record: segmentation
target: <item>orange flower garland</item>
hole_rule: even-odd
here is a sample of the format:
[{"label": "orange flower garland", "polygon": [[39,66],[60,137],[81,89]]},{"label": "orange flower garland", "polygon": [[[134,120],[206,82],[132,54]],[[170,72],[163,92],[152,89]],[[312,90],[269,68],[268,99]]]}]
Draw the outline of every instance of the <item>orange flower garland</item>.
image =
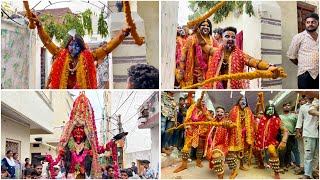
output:
[{"label": "orange flower garland", "polygon": [[206,14],[195,20],[191,22],[189,22],[187,23],[188,27],[194,28],[193,27],[193,26],[200,23],[206,19],[207,19],[215,12],[223,6],[223,5],[227,2],[223,1],[221,2],[214,7]]},{"label": "orange flower garland", "polygon": [[132,27],[131,34],[136,44],[140,46],[141,45],[142,45],[144,41],[142,37],[139,36],[136,30],[136,27],[134,23],[133,22],[131,14],[130,6],[129,1],[125,1],[123,2],[124,4],[124,12],[126,16],[126,21],[129,27],[130,25],[131,29]]},{"label": "orange flower garland", "polygon": [[[235,73],[237,74],[223,75],[219,76],[208,79],[201,83],[199,83],[184,87],[181,89],[191,89],[204,86],[206,84],[218,81],[224,81],[230,79],[239,80],[244,79],[248,79],[250,80],[258,78],[275,78],[273,72],[269,70],[266,71],[256,70],[252,72]],[[285,78],[288,76],[285,73],[283,68],[279,68],[278,70],[280,71],[280,75],[279,77]]]},{"label": "orange flower garland", "polygon": [[[97,87],[96,76],[96,69],[94,63],[94,58],[90,51],[86,50],[85,50],[80,53],[78,64],[79,63],[78,68],[76,74],[78,86],[82,89],[96,89]],[[67,49],[63,49],[62,51],[58,53],[57,57],[54,62],[51,71],[52,76],[51,79],[51,88],[54,89],[66,89],[68,84],[69,72],[68,66],[72,59],[71,58]]]}]

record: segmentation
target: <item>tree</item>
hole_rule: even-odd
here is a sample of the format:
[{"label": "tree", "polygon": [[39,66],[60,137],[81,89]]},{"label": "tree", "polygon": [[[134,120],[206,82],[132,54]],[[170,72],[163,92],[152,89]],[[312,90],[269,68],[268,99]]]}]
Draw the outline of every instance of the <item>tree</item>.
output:
[{"label": "tree", "polygon": [[[254,13],[252,3],[251,1],[227,1],[225,5],[221,7],[218,11],[216,11],[213,15],[212,22],[217,23],[222,22],[224,18],[228,17],[229,13],[237,10],[240,14],[243,14],[243,10],[245,9],[245,13],[249,15],[250,18]],[[189,9],[190,9],[196,13],[193,14],[188,16],[189,21],[191,21],[199,17],[204,14],[219,3],[221,2],[219,1],[189,1]]]}]

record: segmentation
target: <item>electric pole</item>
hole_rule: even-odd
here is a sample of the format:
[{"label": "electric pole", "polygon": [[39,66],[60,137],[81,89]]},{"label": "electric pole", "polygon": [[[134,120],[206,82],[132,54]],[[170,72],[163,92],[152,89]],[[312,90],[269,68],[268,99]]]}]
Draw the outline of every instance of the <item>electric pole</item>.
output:
[{"label": "electric pole", "polygon": [[[123,160],[123,147],[117,147],[118,155],[118,163],[121,163],[122,164],[122,168],[124,167]],[[119,133],[122,133],[123,131],[121,120],[121,116],[119,113],[118,118],[118,127]]]}]

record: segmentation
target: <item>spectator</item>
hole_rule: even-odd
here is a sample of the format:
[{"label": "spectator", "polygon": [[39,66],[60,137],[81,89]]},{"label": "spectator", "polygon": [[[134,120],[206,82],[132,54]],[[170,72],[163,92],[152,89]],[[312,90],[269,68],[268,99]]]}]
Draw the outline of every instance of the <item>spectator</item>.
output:
[{"label": "spectator", "polygon": [[[314,120],[315,120],[317,125],[318,125],[317,129],[319,130],[319,99],[314,99],[311,106],[310,107],[308,113],[313,116]],[[319,146],[319,141],[318,139],[318,144],[316,145],[316,149],[315,151],[313,172],[312,175],[314,179],[319,179],[319,154],[316,152],[319,152],[318,148]]]},{"label": "spectator", "polygon": [[7,167],[7,171],[9,175],[10,178],[15,178],[15,162],[13,158],[13,152],[10,150],[8,150],[6,154],[6,157],[2,159],[2,160],[1,164],[6,166]]},{"label": "spectator", "polygon": [[[185,100],[185,98],[181,97],[179,99],[179,110],[177,116],[177,125],[183,124],[185,119],[187,110]],[[175,134],[174,136],[176,140],[175,141],[173,144],[176,145],[177,149],[180,150],[183,148],[184,142],[184,129],[178,129],[173,132]]]},{"label": "spectator", "polygon": [[121,179],[128,179],[133,176],[131,169],[123,169],[120,171],[121,175]]},{"label": "spectator", "polygon": [[122,12],[123,6],[123,1],[116,1],[116,5],[117,9],[118,12]]},{"label": "spectator", "polygon": [[136,165],[135,167],[135,162],[132,162],[132,168],[131,166],[132,171],[136,174],[138,174],[138,169]]},{"label": "spectator", "polygon": [[150,65],[144,64],[139,64],[131,66],[128,70],[127,89],[159,89],[159,70],[154,67]]},{"label": "spectator", "polygon": [[56,179],[62,179],[62,175],[61,171],[59,167],[54,167],[55,180]]},{"label": "spectator", "polygon": [[5,165],[1,165],[1,179],[6,179],[10,178],[10,176],[7,170],[7,167]]},{"label": "spectator", "polygon": [[214,35],[214,37],[217,41],[219,45],[219,46],[223,43],[222,38],[223,29],[219,27],[217,28],[213,31]]},{"label": "spectator", "polygon": [[105,167],[106,173],[103,179],[114,179],[114,167],[112,165],[108,165]]},{"label": "spectator", "polygon": [[301,106],[296,127],[297,133],[297,138],[299,138],[303,137],[304,145],[304,175],[299,178],[302,179],[310,179],[312,175],[312,164],[316,162],[317,160],[318,159],[314,158],[316,152],[318,148],[319,130],[318,131],[317,117],[313,116],[308,113],[314,98],[310,97],[308,97],[308,102],[302,106]]},{"label": "spectator", "polygon": [[319,89],[319,47],[318,34],[316,31],[318,27],[319,23],[319,18],[318,14],[314,13],[310,13],[304,18],[305,22],[306,30],[294,36],[292,40],[291,44],[287,53],[287,57],[296,65],[298,65],[298,89]]},{"label": "spectator", "polygon": [[24,179],[32,179],[32,174],[34,173],[32,169],[30,167],[29,169],[25,169],[24,174]]},{"label": "spectator", "polygon": [[41,163],[36,163],[38,164],[34,164],[35,170],[35,175],[34,179],[45,179],[47,178],[43,175],[42,174],[42,169],[43,167]]},{"label": "spectator", "polygon": [[17,179],[22,179],[22,171],[21,162],[20,164],[18,153],[14,153],[13,156],[13,158],[15,162],[15,175]]},{"label": "spectator", "polygon": [[31,168],[30,163],[30,159],[29,158],[25,158],[25,162],[22,166],[22,174],[24,177],[24,172],[27,168]]},{"label": "spectator", "polygon": [[[294,165],[289,163],[292,163],[291,152],[296,142],[296,137],[295,139],[296,133],[296,129],[295,129],[297,122],[297,118],[296,114],[290,113],[291,108],[291,104],[287,102],[283,104],[283,114],[282,114],[279,116],[284,126],[287,128],[288,132],[288,138],[286,144],[287,144],[285,148],[281,151],[280,152],[280,166],[282,171],[288,171],[287,167]],[[300,160],[299,157],[294,157],[299,160]],[[299,162],[298,162],[299,164],[301,163]]]},{"label": "spectator", "polygon": [[[98,60],[96,65],[97,71],[97,81],[98,89],[109,89],[109,61],[108,57],[103,58],[105,59],[100,59]],[[107,44],[107,42],[105,41],[101,43],[100,43],[99,47],[101,47]]]},{"label": "spectator", "polygon": [[143,166],[143,170],[141,174],[142,177],[146,179],[154,179],[155,177],[155,171],[149,166],[150,162],[151,161],[146,160],[142,160],[144,161],[141,161],[141,165]]}]

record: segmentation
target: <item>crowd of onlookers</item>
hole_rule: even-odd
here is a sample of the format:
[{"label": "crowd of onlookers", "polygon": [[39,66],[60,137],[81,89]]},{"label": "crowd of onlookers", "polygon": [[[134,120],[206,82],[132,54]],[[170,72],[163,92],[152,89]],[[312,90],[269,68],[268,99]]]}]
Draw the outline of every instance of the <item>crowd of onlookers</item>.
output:
[{"label": "crowd of onlookers", "polygon": [[42,170],[43,166],[40,162],[38,163],[31,164],[29,158],[25,158],[25,163],[20,163],[18,153],[14,153],[10,150],[6,152],[6,157],[2,159],[1,164],[1,179],[41,179],[46,178],[46,177],[42,175]]},{"label": "crowd of onlookers", "polygon": [[[49,179],[48,175],[50,170],[47,168],[45,173],[42,172],[43,166],[41,162],[31,164],[29,158],[25,158],[25,163],[20,163],[19,160],[18,153],[14,153],[10,150],[6,152],[6,157],[2,159],[1,164],[1,179]],[[140,172],[138,172],[138,168],[135,164],[135,162],[132,162],[132,166],[129,168],[122,168],[122,164],[119,162],[119,179],[157,179],[159,174],[159,168],[157,172],[149,166],[150,162],[146,160],[141,161]],[[114,173],[115,175],[114,166],[109,164],[102,164],[101,167],[102,175],[101,179],[115,179]],[[55,179],[64,179],[65,175],[65,168],[62,166],[54,166]]]}]

